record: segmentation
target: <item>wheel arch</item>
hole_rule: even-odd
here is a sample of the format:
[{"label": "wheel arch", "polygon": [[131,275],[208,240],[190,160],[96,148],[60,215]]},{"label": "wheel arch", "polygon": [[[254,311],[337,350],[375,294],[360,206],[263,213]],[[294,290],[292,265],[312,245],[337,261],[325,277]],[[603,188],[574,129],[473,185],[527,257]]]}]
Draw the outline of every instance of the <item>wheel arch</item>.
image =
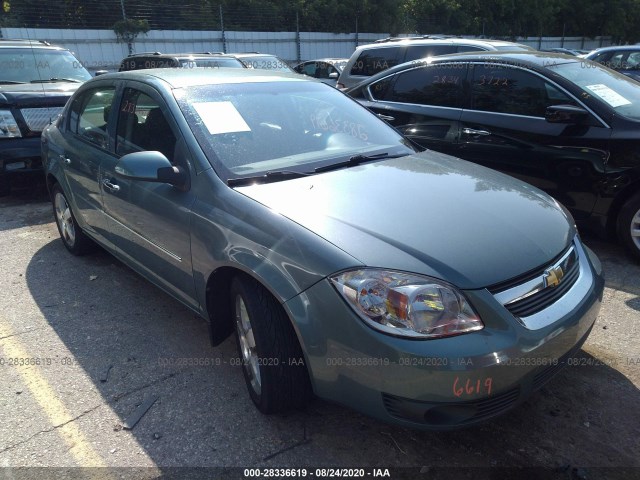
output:
[{"label": "wheel arch", "polygon": [[611,205],[607,217],[607,233],[617,238],[617,231],[619,215],[623,207],[627,202],[630,199],[637,194],[640,194],[640,179],[638,179],[628,185],[616,196]]}]

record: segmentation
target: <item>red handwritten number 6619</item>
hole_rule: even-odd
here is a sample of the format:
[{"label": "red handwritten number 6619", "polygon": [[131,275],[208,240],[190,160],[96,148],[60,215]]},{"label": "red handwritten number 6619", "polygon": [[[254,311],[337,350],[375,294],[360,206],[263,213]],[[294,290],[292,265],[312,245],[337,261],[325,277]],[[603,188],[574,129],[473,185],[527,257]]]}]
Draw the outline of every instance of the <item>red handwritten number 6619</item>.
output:
[{"label": "red handwritten number 6619", "polygon": [[453,386],[453,393],[456,397],[460,397],[464,395],[470,396],[475,394],[484,393],[491,396],[492,382],[492,378],[490,377],[485,378],[483,383],[480,378],[474,381],[468,378],[463,385],[462,381],[456,376]]}]

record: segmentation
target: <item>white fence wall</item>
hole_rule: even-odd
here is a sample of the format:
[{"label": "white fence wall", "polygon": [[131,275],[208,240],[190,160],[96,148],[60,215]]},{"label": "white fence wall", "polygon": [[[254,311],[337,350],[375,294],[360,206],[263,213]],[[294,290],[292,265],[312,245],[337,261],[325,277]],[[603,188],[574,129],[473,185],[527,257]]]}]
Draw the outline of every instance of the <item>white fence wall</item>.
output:
[{"label": "white fence wall", "polygon": [[[372,33],[348,34],[336,34],[321,32],[303,32],[299,33],[300,43],[298,47],[295,32],[254,32],[224,31],[224,41],[220,31],[149,31],[138,37],[133,45],[135,52],[153,52],[157,51],[165,53],[222,51],[235,52],[255,51],[274,54],[291,63],[296,63],[299,47],[301,60],[327,57],[348,58],[354,50],[357,44],[371,43],[389,35]],[[74,52],[80,61],[91,71],[102,69],[116,70],[122,59],[128,55],[128,49],[126,44],[118,42],[114,32],[109,30],[9,28],[1,28],[0,32],[3,38],[20,38],[46,40],[53,44],[60,45]],[[564,46],[568,48],[592,49],[610,44],[610,37],[598,37],[591,39],[580,37],[528,37],[515,40],[538,48],[544,48]]]},{"label": "white fence wall", "polygon": [[[133,45],[135,52],[158,52],[168,53],[191,52],[220,52],[224,51],[231,52],[243,52],[254,51],[274,54],[291,63],[296,63],[298,46],[295,32],[249,32],[225,31],[225,41],[223,45],[222,31],[162,31],[152,31],[138,37]],[[112,30],[76,30],[16,28],[1,28],[2,37],[45,40],[53,44],[63,46],[74,52],[80,61],[90,70],[106,69],[113,70],[117,69],[122,59],[128,55],[127,44],[117,42],[115,34]],[[317,32],[300,32],[300,59],[308,59],[328,57],[348,58],[356,47],[356,34],[337,34]],[[384,34],[362,33],[357,36],[359,44],[370,43],[389,35]]]}]

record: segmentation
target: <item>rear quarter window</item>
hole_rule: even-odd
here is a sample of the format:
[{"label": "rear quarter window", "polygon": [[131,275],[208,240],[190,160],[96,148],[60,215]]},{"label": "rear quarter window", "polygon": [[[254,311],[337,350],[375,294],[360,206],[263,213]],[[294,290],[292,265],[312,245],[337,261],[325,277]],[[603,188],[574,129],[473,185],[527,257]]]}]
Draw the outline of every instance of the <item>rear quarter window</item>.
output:
[{"label": "rear quarter window", "polygon": [[429,57],[450,54],[456,52],[456,46],[452,45],[412,45],[407,48],[406,56],[404,60],[406,62]]},{"label": "rear quarter window", "polygon": [[385,70],[398,64],[403,60],[405,53],[406,47],[386,47],[382,48],[375,48],[364,50],[359,56],[350,71],[351,75],[366,76],[371,76],[381,71]]}]

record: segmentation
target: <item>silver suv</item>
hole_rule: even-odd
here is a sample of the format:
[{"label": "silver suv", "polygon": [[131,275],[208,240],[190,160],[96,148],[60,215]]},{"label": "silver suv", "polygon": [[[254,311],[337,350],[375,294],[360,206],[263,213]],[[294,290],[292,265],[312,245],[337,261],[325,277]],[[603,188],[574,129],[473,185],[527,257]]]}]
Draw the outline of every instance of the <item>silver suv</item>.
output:
[{"label": "silver suv", "polygon": [[379,40],[375,43],[359,46],[351,56],[346,66],[339,77],[337,87],[343,89],[351,87],[373,75],[386,69],[402,63],[427,57],[464,52],[485,51],[531,51],[535,49],[525,45],[506,41],[492,40],[482,40],[427,36],[401,38],[395,37]]}]

